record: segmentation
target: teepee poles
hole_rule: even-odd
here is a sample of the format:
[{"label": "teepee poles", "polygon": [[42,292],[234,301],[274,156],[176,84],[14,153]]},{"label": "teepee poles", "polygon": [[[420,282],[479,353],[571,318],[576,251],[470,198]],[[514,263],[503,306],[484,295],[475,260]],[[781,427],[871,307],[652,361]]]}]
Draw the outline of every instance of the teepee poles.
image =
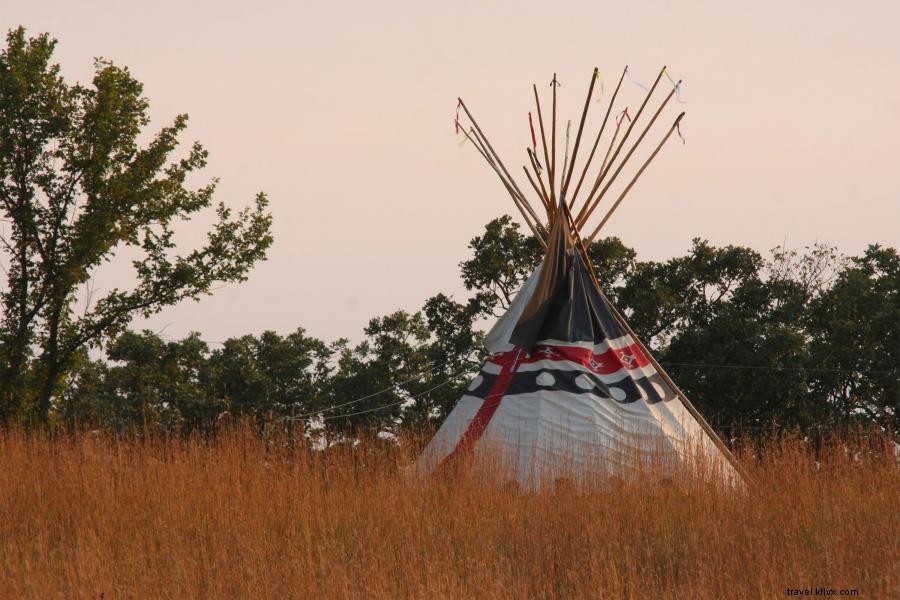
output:
[{"label": "teepee poles", "polygon": [[624,198],[634,185],[638,179],[656,156],[667,141],[678,128],[681,121],[685,114],[683,111],[677,118],[669,130],[651,154],[646,160],[620,195],[596,228],[588,238],[587,245],[589,246],[620,204]]},{"label": "teepee poles", "polygon": [[[555,208],[553,206],[541,175],[542,171],[535,155],[531,148],[527,148],[526,151],[529,157],[534,176],[540,187],[540,190],[536,190],[540,197],[545,210],[548,224],[552,223]],[[523,166],[529,179],[531,179],[527,167]]]},{"label": "teepee poles", "polygon": [[535,192],[541,200],[545,210],[549,213],[551,209],[548,201],[544,196],[542,192],[538,187],[531,175],[526,166],[523,165],[523,170],[528,180]]},{"label": "teepee poles", "polygon": [[[545,161],[544,164],[548,172],[548,179],[549,177],[550,162],[548,148],[544,124],[539,96],[536,84],[533,84],[533,88],[539,123],[539,127],[541,135],[542,147]],[[551,197],[551,206],[552,204],[552,194]],[[534,157],[535,161],[538,157]],[[552,190],[552,184],[551,186],[551,192]]]},{"label": "teepee poles", "polygon": [[[570,161],[569,162],[568,170],[563,177],[560,197],[564,200],[567,192],[578,151],[584,127],[585,122],[593,92],[594,87],[600,71],[595,67],[593,71],[583,109]],[[572,207],[572,200],[568,206]]]},{"label": "teepee poles", "polygon": [[616,149],[605,170],[600,172],[592,188],[584,205],[576,218],[576,222],[584,223],[583,215],[591,205],[594,195],[614,162],[635,125],[665,72],[665,65],[661,70],[646,96],[634,118],[631,121],[622,139]]},{"label": "teepee poles", "polygon": [[549,173],[551,201],[554,206],[556,205],[555,180],[556,174],[556,135],[557,113],[557,88],[559,84],[557,78],[556,73],[554,73],[553,78],[550,85],[552,89],[552,96],[551,147],[551,161],[549,169]]},{"label": "teepee poles", "polygon": [[[474,130],[472,127],[470,130],[472,135],[466,131],[462,124],[459,124],[459,129],[482,156],[490,166],[494,167],[492,161],[480,144],[473,136],[474,134]],[[504,179],[503,181],[504,185],[506,183]]]},{"label": "teepee poles", "polygon": [[[516,191],[522,201],[525,201],[525,196],[518,187],[503,163],[476,121],[461,98],[460,97],[459,102],[478,135],[502,171],[505,175],[509,182]],[[537,219],[536,215],[533,216]]]},{"label": "teepee poles", "polygon": [[534,220],[536,228],[547,234],[541,224],[540,219],[534,211],[530,204],[513,179],[474,118],[461,98],[459,98],[459,104],[463,109],[474,128],[475,137],[481,141],[485,149],[485,153],[493,157],[492,165],[496,169],[499,165],[499,169],[505,177],[504,183],[509,185],[517,193],[511,195],[518,198],[517,206],[521,209],[524,207]]},{"label": "teepee poles", "polygon": [[676,395],[684,408],[693,416],[704,431],[723,454],[744,482],[749,483],[749,476],[734,456],[701,414],[696,409],[635,333],[619,310],[609,300],[603,292],[585,244],[573,217],[567,206],[563,206],[572,229],[573,237],[578,245],[583,259],[587,266],[595,286],[601,297],[619,324],[643,353],[645,357],[664,381]]},{"label": "teepee poles", "polygon": [[603,133],[623,80],[628,69],[627,65],[624,69],[612,96],[603,120],[601,126],[584,167],[569,204],[570,209],[573,207],[579,191],[582,185]]},{"label": "teepee poles", "polygon": [[563,166],[561,171],[560,184],[561,192],[560,197],[563,198],[562,188],[563,188],[570,156],[569,154],[570,146],[570,135],[572,123],[570,119],[567,123],[565,131],[565,146]]},{"label": "teepee poles", "polygon": [[613,147],[618,140],[618,136],[620,131],[622,122],[627,115],[627,108],[617,120],[616,127],[615,129],[607,151],[601,164],[600,171],[601,173],[605,169],[608,163]]},{"label": "teepee poles", "polygon": [[[623,71],[609,102],[595,140],[577,182],[571,194],[573,179],[589,110],[599,72],[597,68],[593,69],[573,146],[570,153],[571,120],[566,127],[565,158],[559,171],[557,163],[557,95],[559,82],[555,73],[550,84],[552,91],[552,106],[549,143],[539,94],[536,84],[532,85],[537,113],[544,164],[540,163],[537,154],[537,138],[531,112],[528,116],[531,133],[531,146],[525,149],[530,161],[523,166],[523,171],[546,214],[546,221],[540,216],[510,173],[462,99],[459,99],[456,124],[459,128],[459,111],[463,110],[471,125],[464,133],[500,179],[529,228],[544,246],[548,240],[548,224],[552,225],[561,203],[566,204],[568,213],[573,213],[576,201],[615,105],[623,81],[628,72],[627,66]],[[662,101],[637,138],[625,153],[625,145],[666,72],[663,66],[650,88],[644,88],[646,95],[632,119],[626,109],[616,121],[616,126],[601,165],[583,205],[572,215],[573,221],[579,228],[585,227],[596,208],[610,190],[673,96],[677,93],[680,82],[674,83],[674,88]],[[593,240],[658,153],[673,132],[677,130],[683,114],[678,117],[661,142],[632,178],[591,236]],[[627,127],[623,127],[624,118],[630,119]]]},{"label": "teepee poles", "polygon": [[537,158],[531,148],[526,150],[529,157],[532,168],[536,178],[540,185],[542,198],[547,206],[547,211],[548,221],[552,216],[554,208],[551,203],[550,205],[549,195],[543,181],[542,173]]},{"label": "teepee poles", "polygon": [[525,209],[528,205],[523,205],[515,191],[505,179],[495,163],[484,148],[474,129],[471,129],[471,135],[463,127],[459,127],[462,132],[478,151],[498,176],[508,192],[527,225],[543,248],[546,249],[546,243],[544,237],[538,230],[540,224],[535,215],[535,223],[532,223]]},{"label": "teepee poles", "polygon": [[[675,93],[677,88],[673,88],[673,90],[668,94],[629,151],[618,166],[612,176],[599,194],[593,201],[593,203],[586,203],[582,210],[583,217],[576,219],[579,225],[583,225],[609,189],[627,163],[630,158],[641,143],[669,101]],[[630,132],[632,127],[637,119],[636,115],[612,159],[598,180],[598,185],[605,174],[610,170],[618,152]],[[596,185],[589,197],[589,200],[596,191]]]}]

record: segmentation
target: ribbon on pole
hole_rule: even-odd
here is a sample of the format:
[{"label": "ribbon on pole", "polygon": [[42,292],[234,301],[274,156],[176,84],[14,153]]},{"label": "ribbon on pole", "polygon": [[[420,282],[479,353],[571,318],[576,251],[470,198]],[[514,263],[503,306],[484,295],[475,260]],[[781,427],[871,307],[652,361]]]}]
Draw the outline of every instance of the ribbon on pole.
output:
[{"label": "ribbon on pole", "polygon": [[650,89],[646,86],[633,78],[630,73],[630,71],[626,66],[626,68],[625,72],[628,77],[630,81],[645,91],[649,93]]},{"label": "ribbon on pole", "polygon": [[676,101],[683,104],[688,103],[681,99],[680,95],[682,80],[675,81],[671,76],[665,68],[663,72],[673,86],[675,90]]},{"label": "ribbon on pole", "polygon": [[604,91],[604,81],[598,69],[597,73],[597,77],[600,87],[598,96],[596,102],[601,102],[603,97]]}]

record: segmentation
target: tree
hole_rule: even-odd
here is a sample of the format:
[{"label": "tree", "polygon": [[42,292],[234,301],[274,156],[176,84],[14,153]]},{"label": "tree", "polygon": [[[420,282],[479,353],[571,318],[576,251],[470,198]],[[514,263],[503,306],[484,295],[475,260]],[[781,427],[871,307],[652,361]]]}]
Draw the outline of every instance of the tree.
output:
[{"label": "tree", "polygon": [[517,291],[540,261],[542,254],[540,246],[534,237],[523,235],[508,214],[488,222],[483,234],[472,239],[469,244],[473,257],[459,264],[463,283],[467,290],[476,292],[470,302],[483,317],[500,317],[508,308]]},{"label": "tree", "polygon": [[696,238],[688,255],[661,262],[639,263],[620,296],[620,304],[636,332],[655,352],[659,360],[700,411],[714,426],[723,427],[736,424],[758,430],[776,423],[783,425],[806,425],[815,419],[815,409],[809,405],[808,379],[802,368],[809,362],[802,320],[814,281],[798,281],[796,254],[776,253],[774,262],[768,262],[756,251],[738,246],[714,247]]},{"label": "tree", "polygon": [[321,414],[327,429],[340,432],[353,432],[359,429],[375,427],[390,432],[396,431],[407,412],[406,403],[414,405],[413,412],[427,412],[427,399],[416,399],[417,395],[438,377],[434,370],[429,344],[431,336],[421,312],[411,314],[401,310],[385,316],[371,319],[365,330],[367,338],[352,348],[344,344],[338,355],[337,368],[328,385],[331,406],[339,407]]},{"label": "tree", "polygon": [[304,328],[300,328],[285,337],[268,330],[258,337],[247,335],[226,340],[222,347],[213,352],[210,361],[215,383],[214,392],[225,404],[229,412],[235,416],[257,416],[261,421],[270,417],[293,417],[319,408],[328,400],[324,396],[324,386],[333,368],[329,363],[335,350],[318,339],[307,336]]},{"label": "tree", "polygon": [[219,418],[225,411],[224,402],[214,394],[213,373],[209,363],[209,349],[196,332],[179,341],[167,342],[153,332],[145,331],[140,334],[126,331],[107,346],[107,355],[112,364],[91,361],[79,367],[75,384],[66,388],[58,409],[60,418],[72,429],[87,425],[100,426],[117,431],[191,432],[196,431],[213,431]]},{"label": "tree", "polygon": [[846,422],[859,421],[875,423],[892,433],[900,433],[900,256],[895,249],[871,244],[862,256],[852,258],[847,268],[840,272],[834,284],[813,300],[806,318],[810,337],[810,352],[819,370],[814,373],[813,392],[834,408],[835,420]]},{"label": "tree", "polygon": [[[0,423],[15,419],[47,423],[61,384],[86,348],[95,348],[122,331],[136,315],[150,315],[181,300],[208,295],[215,283],[243,281],[256,261],[262,260],[272,241],[266,195],[258,194],[252,207],[235,214],[221,202],[215,209],[217,218],[203,246],[186,253],[177,253],[173,227],[211,205],[217,180],[195,190],[185,187],[187,176],[206,166],[207,151],[196,142],[178,159],[173,158],[188,117],[180,114],[142,146],[137,142],[149,123],[147,99],[142,96],[142,86],[127,70],[97,59],[91,85],[67,84],[51,59],[56,43],[45,34],[29,39],[21,27],[7,35],[7,47],[0,55],[0,217],[5,224],[0,241],[0,259],[7,278],[2,293],[2,323],[0,327]],[[75,310],[97,269],[127,247],[139,256],[132,261],[136,283],[131,289],[115,289]]]}]

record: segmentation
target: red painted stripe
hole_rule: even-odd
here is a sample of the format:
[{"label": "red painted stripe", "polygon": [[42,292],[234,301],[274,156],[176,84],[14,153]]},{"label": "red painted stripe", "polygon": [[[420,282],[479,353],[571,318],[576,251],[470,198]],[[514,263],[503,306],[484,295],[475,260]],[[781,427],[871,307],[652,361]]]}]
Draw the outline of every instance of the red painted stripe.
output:
[{"label": "red painted stripe", "polygon": [[[497,409],[511,382],[518,366],[522,361],[520,359],[522,352],[519,348],[508,353],[504,353],[501,372],[494,383],[481,406],[463,434],[453,451],[440,462],[439,468],[460,454],[470,451],[482,436]],[[492,362],[498,362],[492,359]]]},{"label": "red painted stripe", "polygon": [[[532,354],[519,360],[519,364],[529,364],[541,361],[565,361],[582,365],[586,370],[605,375],[616,373],[622,369],[631,370],[646,367],[650,362],[638,346],[634,344],[618,349],[610,349],[600,354],[594,354],[590,348],[538,344]],[[513,360],[519,349],[496,355],[491,358],[492,362],[503,365]]]}]

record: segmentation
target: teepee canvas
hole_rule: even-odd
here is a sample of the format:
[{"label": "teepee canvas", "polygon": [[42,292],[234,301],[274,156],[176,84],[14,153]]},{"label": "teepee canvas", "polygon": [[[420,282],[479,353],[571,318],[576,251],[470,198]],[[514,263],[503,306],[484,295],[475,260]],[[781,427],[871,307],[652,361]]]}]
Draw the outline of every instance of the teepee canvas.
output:
[{"label": "teepee canvas", "polygon": [[[738,483],[741,479],[726,448],[634,334],[622,316],[605,297],[590,266],[579,230],[603,195],[595,196],[660,79],[658,77],[612,158],[602,166],[579,216],[571,211],[584,174],[569,203],[565,198],[584,124],[584,114],[571,158],[566,155],[557,201],[555,185],[555,157],[545,150],[547,184],[533,152],[529,152],[533,172],[526,171],[547,213],[546,221],[539,220],[475,122],[467,135],[498,174],[525,219],[545,248],[543,261],[522,286],[508,311],[485,337],[490,356],[417,461],[418,470],[429,473],[464,457],[487,453],[498,456],[521,484],[531,485],[550,478],[603,474],[625,477],[651,462],[671,468],[699,461],[729,483]],[[616,201],[605,221],[680,122],[682,114]],[[607,190],[665,105],[665,100],[632,148],[605,183]],[[612,152],[621,126],[621,119],[609,147]],[[541,116],[542,140],[545,135]]]}]

